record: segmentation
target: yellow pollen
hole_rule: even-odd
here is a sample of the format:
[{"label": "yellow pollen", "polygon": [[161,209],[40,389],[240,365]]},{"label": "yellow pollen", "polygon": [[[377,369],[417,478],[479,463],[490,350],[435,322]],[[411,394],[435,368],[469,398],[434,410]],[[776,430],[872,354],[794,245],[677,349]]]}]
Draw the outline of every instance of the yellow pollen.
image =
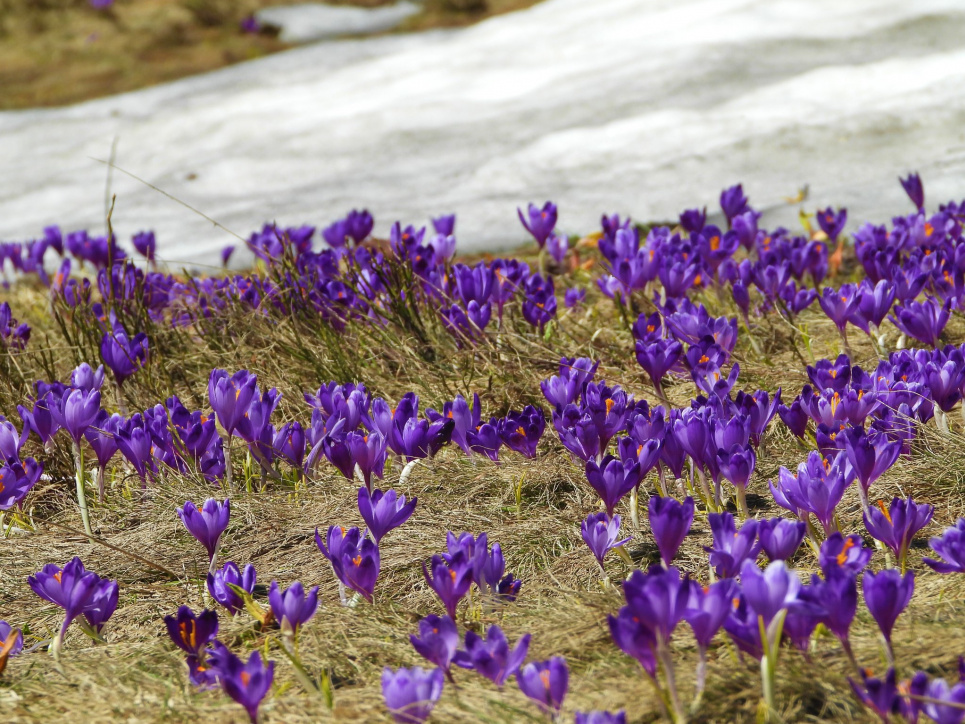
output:
[{"label": "yellow pollen", "polygon": [[248,686],[251,676],[247,671],[242,671],[240,676],[244,686]]},{"label": "yellow pollen", "polygon": [[61,583],[62,571],[59,571],[52,575],[58,583]]},{"label": "yellow pollen", "polygon": [[356,566],[360,566],[362,559],[361,555],[359,555],[352,559],[352,563]]},{"label": "yellow pollen", "polygon": [[709,357],[706,355],[702,355],[700,359],[699,358],[699,363],[705,363],[709,362]]},{"label": "yellow pollen", "polygon": [[838,565],[844,565],[847,559],[847,551],[854,547],[854,543],[851,538],[847,538],[844,542],[842,550],[836,558]]},{"label": "yellow pollen", "polygon": [[550,679],[549,672],[544,670],[544,671],[540,673],[540,678],[544,686],[548,690],[550,687]]},{"label": "yellow pollen", "polygon": [[716,235],[710,239],[710,246],[711,250],[716,251],[719,249],[720,243],[720,237]]},{"label": "yellow pollen", "polygon": [[884,502],[881,500],[878,501],[878,506],[885,516],[887,520],[890,524],[893,522],[889,511],[885,506]]},{"label": "yellow pollen", "polygon": [[613,399],[607,399],[605,403],[606,404],[607,414],[609,414],[612,410],[613,405],[615,404]]}]

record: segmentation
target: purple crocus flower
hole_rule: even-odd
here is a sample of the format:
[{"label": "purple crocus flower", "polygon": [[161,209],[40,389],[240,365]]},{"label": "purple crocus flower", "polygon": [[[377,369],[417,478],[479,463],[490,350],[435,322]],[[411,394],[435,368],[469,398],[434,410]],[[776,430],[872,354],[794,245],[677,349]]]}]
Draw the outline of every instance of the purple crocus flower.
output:
[{"label": "purple crocus flower", "polygon": [[358,593],[371,603],[373,599],[374,589],[380,570],[380,552],[377,544],[366,536],[357,528],[346,529],[332,526],[327,531],[327,548],[316,528],[315,540],[320,550],[329,560],[336,576],[342,585]]},{"label": "purple crocus flower", "polygon": [[203,610],[198,616],[187,605],[181,605],[175,615],[164,616],[164,621],[169,635],[174,644],[191,656],[200,657],[204,648],[216,637],[219,627],[217,612],[213,610]]},{"label": "purple crocus flower", "polygon": [[450,214],[448,215],[443,215],[432,219],[431,222],[436,233],[445,236],[450,236],[454,234],[454,229],[456,221],[456,214]]},{"label": "purple crocus flower", "polygon": [[16,462],[4,462],[0,467],[0,510],[7,510],[19,504],[39,480],[43,470],[43,465],[38,463],[32,458],[27,458],[24,463]]},{"label": "purple crocus flower", "polygon": [[770,561],[779,560],[788,560],[797,552],[806,534],[807,526],[803,521],[796,521],[779,517],[760,521],[758,528],[758,537],[761,548],[765,553]]},{"label": "purple crocus flower", "polygon": [[525,283],[523,289],[525,295],[522,306],[523,318],[542,333],[546,324],[555,317],[557,310],[557,303],[553,278],[548,276],[544,279],[539,273],[532,275]]},{"label": "purple crocus flower", "polygon": [[769,486],[777,504],[798,515],[814,514],[829,536],[835,528],[834,518],[835,510],[850,482],[843,472],[844,453],[839,453],[833,464],[821,457],[820,452],[812,451],[805,463],[801,463],[795,475],[782,466],[779,471],[779,481],[777,487],[770,481]]},{"label": "purple crocus flower", "polygon": [[498,452],[502,442],[498,430],[499,421],[495,418],[490,418],[489,422],[481,424],[476,430],[471,430],[467,432],[466,440],[471,452],[489,457],[494,462],[498,461]]},{"label": "purple crocus flower", "polygon": [[147,358],[149,346],[146,334],[142,332],[130,337],[124,328],[116,319],[111,311],[110,328],[103,336],[101,341],[100,350],[103,361],[112,371],[119,386],[145,364]]},{"label": "purple crocus flower", "polygon": [[914,592],[914,571],[909,571],[903,575],[895,569],[885,569],[876,574],[870,571],[863,573],[862,584],[866,606],[878,625],[884,637],[889,660],[893,661],[891,638],[893,628],[898,617],[907,606]]},{"label": "purple crocus flower", "polygon": [[743,193],[742,184],[738,184],[722,191],[720,197],[720,206],[726,217],[729,226],[735,217],[749,210],[748,199]]},{"label": "purple crocus flower", "polygon": [[132,239],[132,244],[137,252],[143,256],[151,263],[155,262],[156,246],[156,239],[153,231],[141,232],[134,235]]},{"label": "purple crocus flower", "polygon": [[244,606],[244,600],[230,586],[236,586],[249,593],[253,592],[257,578],[256,570],[252,564],[247,564],[242,572],[235,562],[229,561],[223,567],[208,574],[206,581],[207,590],[214,600],[227,609],[232,616],[240,612]]},{"label": "purple crocus flower", "polygon": [[222,427],[229,436],[233,435],[238,426],[244,418],[257,394],[257,377],[246,370],[241,370],[230,377],[224,369],[213,369],[209,378],[208,391],[209,403]]},{"label": "purple crocus flower", "polygon": [[272,581],[269,590],[268,598],[272,613],[281,628],[283,634],[293,636],[297,634],[299,628],[313,617],[317,609],[318,603],[318,586],[313,587],[306,593],[301,583],[296,581],[287,589],[282,591],[276,581]]},{"label": "purple crocus flower", "polygon": [[501,688],[510,677],[517,674],[527,654],[530,642],[530,634],[526,634],[519,639],[515,646],[511,649],[503,631],[495,624],[487,630],[485,640],[472,630],[466,632],[464,650],[457,651],[453,659],[454,663],[462,668],[474,670]]},{"label": "purple crocus flower", "polygon": [[896,296],[894,285],[887,280],[883,279],[874,284],[869,279],[864,279],[858,287],[857,299],[850,321],[869,335],[872,327],[879,328],[892,307]]},{"label": "purple crocus flower", "polygon": [[64,609],[65,617],[59,633],[55,636],[50,649],[55,657],[59,656],[64,636],[69,626],[84,610],[90,603],[101,579],[95,573],[87,571],[79,558],[75,557],[61,569],[54,564],[47,564],[37,573],[28,577],[28,584],[39,597]]},{"label": "purple crocus flower", "polygon": [[370,493],[366,487],[360,487],[358,493],[358,507],[362,518],[375,539],[376,543],[380,543],[382,538],[391,530],[400,526],[407,521],[415,509],[417,502],[417,497],[407,502],[404,495],[400,495],[394,490],[390,490],[384,493],[377,489]]},{"label": "purple crocus flower", "polygon": [[900,183],[908,196],[915,205],[919,212],[924,212],[924,193],[922,181],[918,173],[911,173],[905,178],[899,178]]},{"label": "purple crocus flower", "polygon": [[763,619],[766,628],[780,611],[788,608],[796,603],[802,586],[797,576],[787,568],[784,561],[772,561],[763,572],[757,566],[753,560],[745,560],[741,569],[741,585],[744,598],[755,613]]},{"label": "purple crocus flower", "polygon": [[220,253],[222,265],[225,268],[227,268],[230,259],[234,253],[236,248],[234,245],[228,245],[223,248]]},{"label": "purple crocus flower", "polygon": [[872,507],[864,513],[864,522],[869,533],[876,539],[882,542],[893,552],[900,567],[904,570],[908,547],[916,533],[929,523],[933,514],[933,506],[925,504],[916,504],[910,497],[906,500],[895,497],[887,509],[880,500],[878,509]]},{"label": "purple crocus flower", "polygon": [[512,450],[532,459],[536,457],[536,450],[540,439],[545,430],[546,420],[543,411],[529,404],[520,412],[511,412],[504,418],[499,421],[497,427],[499,435],[503,443]]},{"label": "purple crocus flower", "polygon": [[953,526],[945,530],[940,537],[932,537],[929,541],[929,547],[944,560],[940,561],[925,557],[924,562],[933,569],[940,573],[951,573],[956,572],[965,573],[965,518],[959,518]]},{"label": "purple crocus flower", "polygon": [[834,242],[841,233],[847,221],[847,209],[841,209],[835,212],[830,206],[822,211],[818,211],[816,215],[818,224],[821,229],[827,236],[830,241]]},{"label": "purple crocus flower", "polygon": [[[386,441],[384,436],[377,430],[365,434],[358,432],[348,432],[344,436],[334,435],[326,435],[316,444],[316,448],[321,449],[332,464],[349,480],[354,480],[356,467],[360,472],[366,489],[371,489],[372,475],[382,478],[387,457]],[[314,456],[310,454],[308,460],[310,465],[314,460]]]},{"label": "purple crocus flower", "polygon": [[937,724],[961,724],[965,715],[965,682],[960,681],[951,686],[943,679],[937,678],[930,681],[923,695],[929,700],[923,703],[922,708],[925,714]]},{"label": "purple crocus flower", "polygon": [[117,608],[119,592],[119,587],[117,581],[104,579],[99,579],[96,584],[90,600],[84,609],[83,614],[90,629],[95,633],[99,635],[105,625]]},{"label": "purple crocus flower", "polygon": [[688,604],[690,591],[688,581],[680,576],[680,571],[675,567],[664,569],[659,566],[653,566],[645,573],[636,569],[622,586],[627,605],[639,619],[652,629],[660,645],[666,645],[670,640],[673,631],[683,618]]},{"label": "purple crocus flower", "polygon": [[872,484],[895,463],[901,453],[902,445],[900,441],[892,441],[884,434],[867,434],[862,427],[852,427],[844,433],[844,448],[853,471],[859,483],[863,506],[867,514],[868,508],[868,492]]},{"label": "purple crocus flower", "polygon": [[428,719],[443,690],[444,682],[443,670],[439,668],[427,671],[419,667],[401,668],[394,672],[387,666],[383,671],[381,682],[384,701],[394,720],[400,724],[421,724]]},{"label": "purple crocus flower", "polygon": [[463,556],[456,554],[448,562],[438,555],[433,555],[428,568],[423,562],[423,572],[427,583],[438,595],[451,619],[456,620],[456,609],[460,601],[468,592],[473,580],[471,562]]},{"label": "purple crocus flower", "polygon": [[567,289],[564,295],[564,306],[568,309],[574,308],[580,305],[584,300],[586,296],[586,287],[572,287]]},{"label": "purple crocus flower", "polygon": [[177,514],[188,531],[193,536],[204,546],[208,553],[213,573],[213,568],[222,535],[228,525],[230,517],[230,499],[225,499],[224,504],[213,498],[205,500],[200,511],[191,500],[186,501],[183,507],[177,509]]},{"label": "purple crocus flower", "polygon": [[656,680],[657,670],[656,650],[657,646],[656,638],[653,630],[646,625],[637,613],[628,606],[622,606],[617,616],[608,615],[608,625],[611,637],[615,645],[626,654],[637,661],[652,680]]},{"label": "purple crocus flower", "polygon": [[830,577],[833,571],[843,571],[851,575],[856,575],[865,569],[873,553],[872,549],[863,547],[861,536],[853,534],[846,537],[839,532],[835,532],[827,538],[821,546],[819,554],[819,566],[826,577]]},{"label": "purple crocus flower", "polygon": [[306,453],[306,438],[305,431],[301,423],[296,420],[285,424],[275,432],[272,442],[272,450],[297,471],[302,471]]},{"label": "purple crocus flower", "polygon": [[561,657],[553,657],[546,661],[532,662],[523,667],[517,674],[517,684],[522,692],[547,712],[559,713],[568,690],[569,676],[569,670],[565,659]]},{"label": "purple crocus flower", "polygon": [[629,537],[618,541],[621,523],[620,515],[614,515],[611,519],[603,512],[589,515],[581,524],[581,534],[584,541],[596,558],[602,570],[603,567],[603,559],[609,551],[622,545],[631,540]]},{"label": "purple crocus flower", "polygon": [[694,582],[690,583],[690,595],[684,618],[692,629],[699,648],[705,651],[731,612],[736,591],[738,586],[733,579],[722,579],[705,588]]},{"label": "purple crocus flower", "polygon": [[650,378],[657,394],[661,399],[665,397],[662,386],[662,378],[674,368],[683,354],[683,345],[676,340],[668,339],[663,339],[650,343],[640,340],[635,341],[635,354],[637,361]]},{"label": "purple crocus flower", "polygon": [[679,548],[690,529],[693,521],[695,506],[693,498],[688,496],[682,503],[671,497],[651,496],[649,503],[649,518],[652,531],[664,565],[669,567]]},{"label": "purple crocus flower", "polygon": [[21,653],[23,649],[23,637],[22,630],[15,628],[5,621],[0,620],[0,674],[5,666],[8,657],[15,656]]},{"label": "purple crocus flower", "polygon": [[862,680],[861,684],[849,677],[849,683],[857,698],[869,709],[880,718],[883,724],[888,724],[892,715],[901,713],[904,707],[902,696],[898,689],[895,668],[889,668],[884,679],[872,677],[868,670],[860,670]]},{"label": "purple crocus flower", "polygon": [[101,396],[99,391],[93,390],[86,391],[78,389],[69,389],[58,404],[51,408],[51,412],[61,428],[65,429],[75,444],[79,444],[85,433],[97,417],[100,411]]},{"label": "purple crocus flower", "polygon": [[244,708],[248,714],[252,724],[258,724],[258,708],[270,689],[273,681],[274,671],[274,662],[270,661],[265,665],[258,651],[253,652],[246,663],[226,649],[217,658],[216,674],[225,693]]},{"label": "purple crocus flower", "polygon": [[811,578],[811,585],[802,590],[802,598],[814,605],[821,613],[818,618],[841,642],[850,659],[854,660],[849,640],[849,631],[856,613],[858,597],[857,588],[857,577],[855,573],[840,567],[828,571],[824,580],[815,575]]},{"label": "purple crocus flower", "polygon": [[588,712],[575,712],[575,724],[626,724],[626,714],[622,711],[616,713],[597,710]]},{"label": "purple crocus flower", "polygon": [[544,247],[548,238],[555,228],[557,220],[557,206],[547,200],[541,209],[531,203],[528,205],[526,217],[521,209],[517,209],[520,220],[523,226],[535,239],[540,249]]},{"label": "purple crocus flower", "polygon": [[455,623],[447,616],[440,617],[433,614],[420,619],[418,636],[414,634],[410,635],[410,641],[417,652],[429,662],[438,666],[448,675],[453,659],[457,652],[459,643],[459,634]]},{"label": "purple crocus flower", "polygon": [[936,349],[940,346],[940,337],[949,319],[951,308],[950,300],[942,304],[932,298],[928,298],[921,302],[908,301],[895,307],[894,312],[889,318],[901,332],[915,339]]},{"label": "purple crocus flower", "polygon": [[758,520],[746,519],[738,531],[733,515],[727,512],[709,514],[708,519],[713,535],[713,546],[704,548],[710,555],[710,565],[714,567],[716,574],[722,578],[731,578],[737,575],[746,561],[754,562],[760,550],[760,546],[757,542]]},{"label": "purple crocus flower", "polygon": [[612,517],[616,506],[623,497],[639,484],[641,477],[640,464],[635,461],[628,461],[624,463],[610,455],[606,455],[599,465],[593,460],[586,462],[585,473],[588,481],[600,497],[606,509],[608,515]]},{"label": "purple crocus flower", "polygon": [[809,417],[799,398],[792,401],[791,406],[786,406],[782,404],[778,405],[777,410],[778,414],[781,418],[792,434],[799,438],[803,438],[806,433]]},{"label": "purple crocus flower", "polygon": [[81,363],[71,374],[71,387],[79,390],[88,391],[101,389],[105,375],[103,364],[99,366],[96,371],[92,369],[90,365],[86,363]]}]

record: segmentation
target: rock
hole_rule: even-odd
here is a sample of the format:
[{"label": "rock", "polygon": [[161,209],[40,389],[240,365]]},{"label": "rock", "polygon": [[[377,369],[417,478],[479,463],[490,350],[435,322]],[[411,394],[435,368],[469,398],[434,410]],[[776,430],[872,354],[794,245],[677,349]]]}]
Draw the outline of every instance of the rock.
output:
[{"label": "rock", "polygon": [[259,10],[255,15],[259,23],[280,28],[279,38],[285,43],[305,43],[349,35],[363,35],[391,30],[399,25],[403,20],[420,11],[420,5],[404,0],[398,3],[372,8],[328,5],[320,3],[306,3],[294,5],[270,7]]},{"label": "rock", "polygon": [[[911,170],[922,171],[928,208],[965,192],[965,17],[957,0],[733,0],[549,0],[522,12],[500,15],[470,28],[311,45],[195,78],[66,108],[0,113],[0,239],[23,240],[39,236],[47,223],[104,233],[106,167],[93,159],[106,159],[117,136],[117,164],[244,236],[267,219],[289,225],[327,223],[354,207],[368,207],[376,217],[376,234],[385,237],[394,219],[423,224],[430,214],[456,212],[459,248],[498,250],[527,240],[514,209],[529,201],[558,201],[562,231],[578,233],[596,229],[601,212],[630,214],[641,220],[674,218],[683,208],[706,205],[714,212],[720,188],[740,181],[769,224],[796,225],[797,207],[782,201],[809,183],[808,210],[829,204],[847,206],[852,224],[912,211],[896,177]],[[217,263],[221,247],[238,241],[200,216],[120,172],[114,172],[111,190],[118,195],[112,223],[123,241],[141,229],[154,228],[165,259]]]}]

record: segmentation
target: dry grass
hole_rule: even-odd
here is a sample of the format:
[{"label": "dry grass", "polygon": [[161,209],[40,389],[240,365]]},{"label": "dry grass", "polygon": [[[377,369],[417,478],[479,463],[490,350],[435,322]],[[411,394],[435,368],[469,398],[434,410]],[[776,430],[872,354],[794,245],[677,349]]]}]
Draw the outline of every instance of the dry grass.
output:
[{"label": "dry grass", "polygon": [[[295,4],[297,0],[117,0],[112,10],[102,11],[91,8],[86,0],[0,0],[0,110],[64,105],[150,86],[252,59],[290,48],[269,33],[249,34],[240,32],[239,21],[250,13],[265,6]],[[412,31],[469,24],[493,15],[530,6],[539,0],[487,0],[484,9],[460,10],[459,0],[429,0],[421,13],[409,19],[400,30]],[[384,5],[389,0],[337,0],[336,4],[367,6]]]},{"label": "dry grass", "polygon": [[[421,664],[407,639],[421,616],[441,610],[422,578],[420,563],[443,548],[446,530],[486,532],[503,546],[509,569],[525,581],[519,601],[495,615],[461,608],[462,625],[478,629],[499,621],[512,642],[526,631],[533,634],[531,658],[565,655],[571,667],[571,685],[564,722],[577,710],[626,708],[631,722],[658,721],[658,705],[636,666],[609,642],[605,617],[620,607],[619,592],[601,589],[595,563],[579,537],[579,521],[598,507],[581,469],[560,446],[550,426],[535,462],[508,453],[498,466],[450,448],[415,470],[405,492],[420,499],[414,519],[386,537],[375,605],[341,608],[332,571],[312,541],[315,526],[359,523],[354,488],[327,464],[306,489],[273,482],[265,492],[232,494],[232,523],[224,539],[223,558],[256,565],[260,583],[297,581],[321,587],[322,606],[301,635],[300,650],[311,671],[329,673],[335,686],[334,709],[303,691],[278,649],[277,633],[259,631],[248,616],[222,617],[222,639],[238,652],[263,647],[277,662],[275,690],[263,707],[265,722],[388,721],[378,689],[382,667]],[[162,618],[182,604],[203,608],[203,552],[176,519],[175,506],[220,492],[199,480],[168,474],[146,501],[119,465],[105,506],[93,509],[96,533],[116,548],[93,544],[61,527],[80,529],[66,449],[45,456],[32,441],[29,452],[45,460],[55,481],[37,487],[27,500],[37,530],[12,536],[0,544],[0,617],[29,628],[28,643],[45,638],[59,625],[60,612],[34,596],[25,579],[42,565],[80,555],[91,570],[120,581],[121,605],[105,632],[110,645],[93,647],[77,632],[69,634],[60,671],[44,653],[13,658],[0,682],[0,720],[7,722],[125,722],[242,721],[241,709],[218,693],[196,693],[189,685],[182,658],[164,634]],[[486,416],[541,401],[538,381],[552,373],[560,354],[582,354],[603,360],[598,375],[654,401],[633,357],[631,339],[608,301],[591,289],[587,308],[564,317],[548,339],[540,339],[513,313],[498,348],[458,349],[433,320],[425,318],[421,334],[353,325],[338,336],[309,318],[272,319],[237,311],[205,333],[151,326],[152,365],[129,382],[133,407],[151,405],[176,392],[191,408],[203,405],[210,367],[249,368],[285,394],[276,422],[309,416],[300,394],[330,379],[363,381],[373,392],[393,399],[412,389],[434,408],[456,393],[480,392]],[[924,546],[913,548],[911,567],[919,572],[917,594],[896,627],[895,644],[902,675],[922,667],[936,673],[951,672],[965,647],[965,581],[933,574],[919,562]],[[783,655],[779,686],[785,721],[874,721],[854,701],[847,683],[847,662],[834,638],[824,635],[807,657],[788,649]],[[962,435],[943,435],[930,426],[915,443],[914,455],[896,465],[876,487],[882,499],[900,491],[936,506],[935,519],[921,540],[955,520],[962,509]],[[31,346],[16,360],[24,380],[66,375],[85,355],[82,330],[70,325],[73,346],[50,321],[42,292],[21,284],[7,294],[16,313],[36,326]],[[757,712],[760,682],[756,663],[740,660],[722,637],[712,653],[707,690],[694,722],[752,722]],[[736,351],[744,390],[783,388],[788,399],[798,392],[806,376],[788,327],[766,317],[755,334],[765,354],[758,355],[743,332]],[[501,692],[472,672],[460,672],[457,687],[448,686],[432,720],[440,722],[520,722],[544,720],[511,683]],[[760,516],[781,514],[769,501],[765,484],[781,465],[793,466],[807,454],[777,420],[763,439],[753,492]],[[873,621],[862,608],[853,627],[853,644],[860,663],[880,672],[885,666]],[[680,556],[680,566],[706,581],[707,521],[698,518]],[[819,310],[803,314],[817,358],[837,354],[837,335]],[[674,638],[683,697],[691,693],[696,652],[685,625]],[[0,381],[0,410],[10,415],[25,394],[13,371]],[[637,565],[645,566],[656,557],[646,525],[628,547]],[[841,507],[844,530],[863,533],[856,490],[851,489]],[[674,404],[687,404],[695,389],[685,380],[668,389]],[[794,564],[804,573],[818,569],[813,555],[803,548]],[[614,581],[629,573],[629,566],[613,555],[607,568]],[[858,362],[873,367],[872,347],[855,339]],[[709,294],[704,300],[717,314],[732,312],[730,302]],[[956,319],[949,341],[962,341],[963,325]],[[567,279],[586,285],[588,274],[577,270]],[[397,465],[386,472],[386,488],[396,482]]]}]

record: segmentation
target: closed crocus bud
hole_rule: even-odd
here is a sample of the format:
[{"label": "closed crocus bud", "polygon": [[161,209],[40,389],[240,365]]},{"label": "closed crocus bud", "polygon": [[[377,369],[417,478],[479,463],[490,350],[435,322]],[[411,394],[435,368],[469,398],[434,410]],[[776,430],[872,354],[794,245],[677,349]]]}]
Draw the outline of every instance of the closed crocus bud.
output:
[{"label": "closed crocus bud", "polygon": [[758,538],[762,549],[771,561],[778,560],[788,560],[796,553],[801,544],[806,533],[806,524],[802,521],[797,521],[778,517],[761,521],[758,527]]},{"label": "closed crocus bud", "polygon": [[924,210],[924,193],[922,181],[918,173],[911,173],[905,178],[899,178],[900,182],[906,193],[920,213]]},{"label": "closed crocus bud", "polygon": [[885,569],[876,574],[868,571],[863,574],[862,585],[866,606],[878,625],[884,638],[890,655],[892,632],[897,619],[907,606],[914,592],[914,572],[910,571],[903,575],[895,569]]},{"label": "closed crocus bud", "polygon": [[67,431],[73,441],[78,444],[87,430],[94,422],[100,411],[101,392],[95,390],[85,391],[78,389],[72,389],[65,393],[63,398],[59,405],[51,409],[52,414],[56,417],[61,427]]},{"label": "closed crocus bud", "polygon": [[568,690],[569,672],[566,661],[561,657],[553,657],[546,661],[532,662],[523,667],[517,675],[517,682],[521,691],[544,710],[555,714],[559,713]]},{"label": "closed crocus bud", "polygon": [[649,517],[652,531],[664,565],[669,566],[692,525],[695,509],[694,499],[688,496],[682,503],[671,497],[652,496],[649,502]]},{"label": "closed crocus bud", "polygon": [[229,561],[223,567],[208,574],[206,583],[208,592],[214,600],[227,609],[232,616],[236,615],[244,606],[244,600],[232,589],[231,585],[237,586],[250,594],[254,589],[257,578],[256,570],[252,564],[247,564],[242,572],[235,562]]},{"label": "closed crocus bud", "polygon": [[454,620],[456,619],[456,609],[459,602],[468,592],[472,582],[472,569],[471,560],[460,554],[451,557],[451,561],[447,563],[441,556],[433,555],[428,569],[423,562],[423,572],[427,583],[436,593],[445,607],[448,615]]},{"label": "closed crocus bud", "polygon": [[381,680],[383,697],[387,708],[392,715],[394,720],[400,724],[420,724],[428,719],[443,690],[444,682],[444,674],[442,669],[438,668],[428,671],[419,667],[401,668],[395,671],[387,667],[383,671]]},{"label": "closed crocus bud", "polygon": [[223,504],[212,497],[204,502],[200,510],[195,505],[192,501],[186,501],[183,507],[177,509],[178,515],[188,531],[204,546],[209,555],[209,560],[214,561],[221,536],[227,527],[230,519],[230,500],[226,499]]}]

